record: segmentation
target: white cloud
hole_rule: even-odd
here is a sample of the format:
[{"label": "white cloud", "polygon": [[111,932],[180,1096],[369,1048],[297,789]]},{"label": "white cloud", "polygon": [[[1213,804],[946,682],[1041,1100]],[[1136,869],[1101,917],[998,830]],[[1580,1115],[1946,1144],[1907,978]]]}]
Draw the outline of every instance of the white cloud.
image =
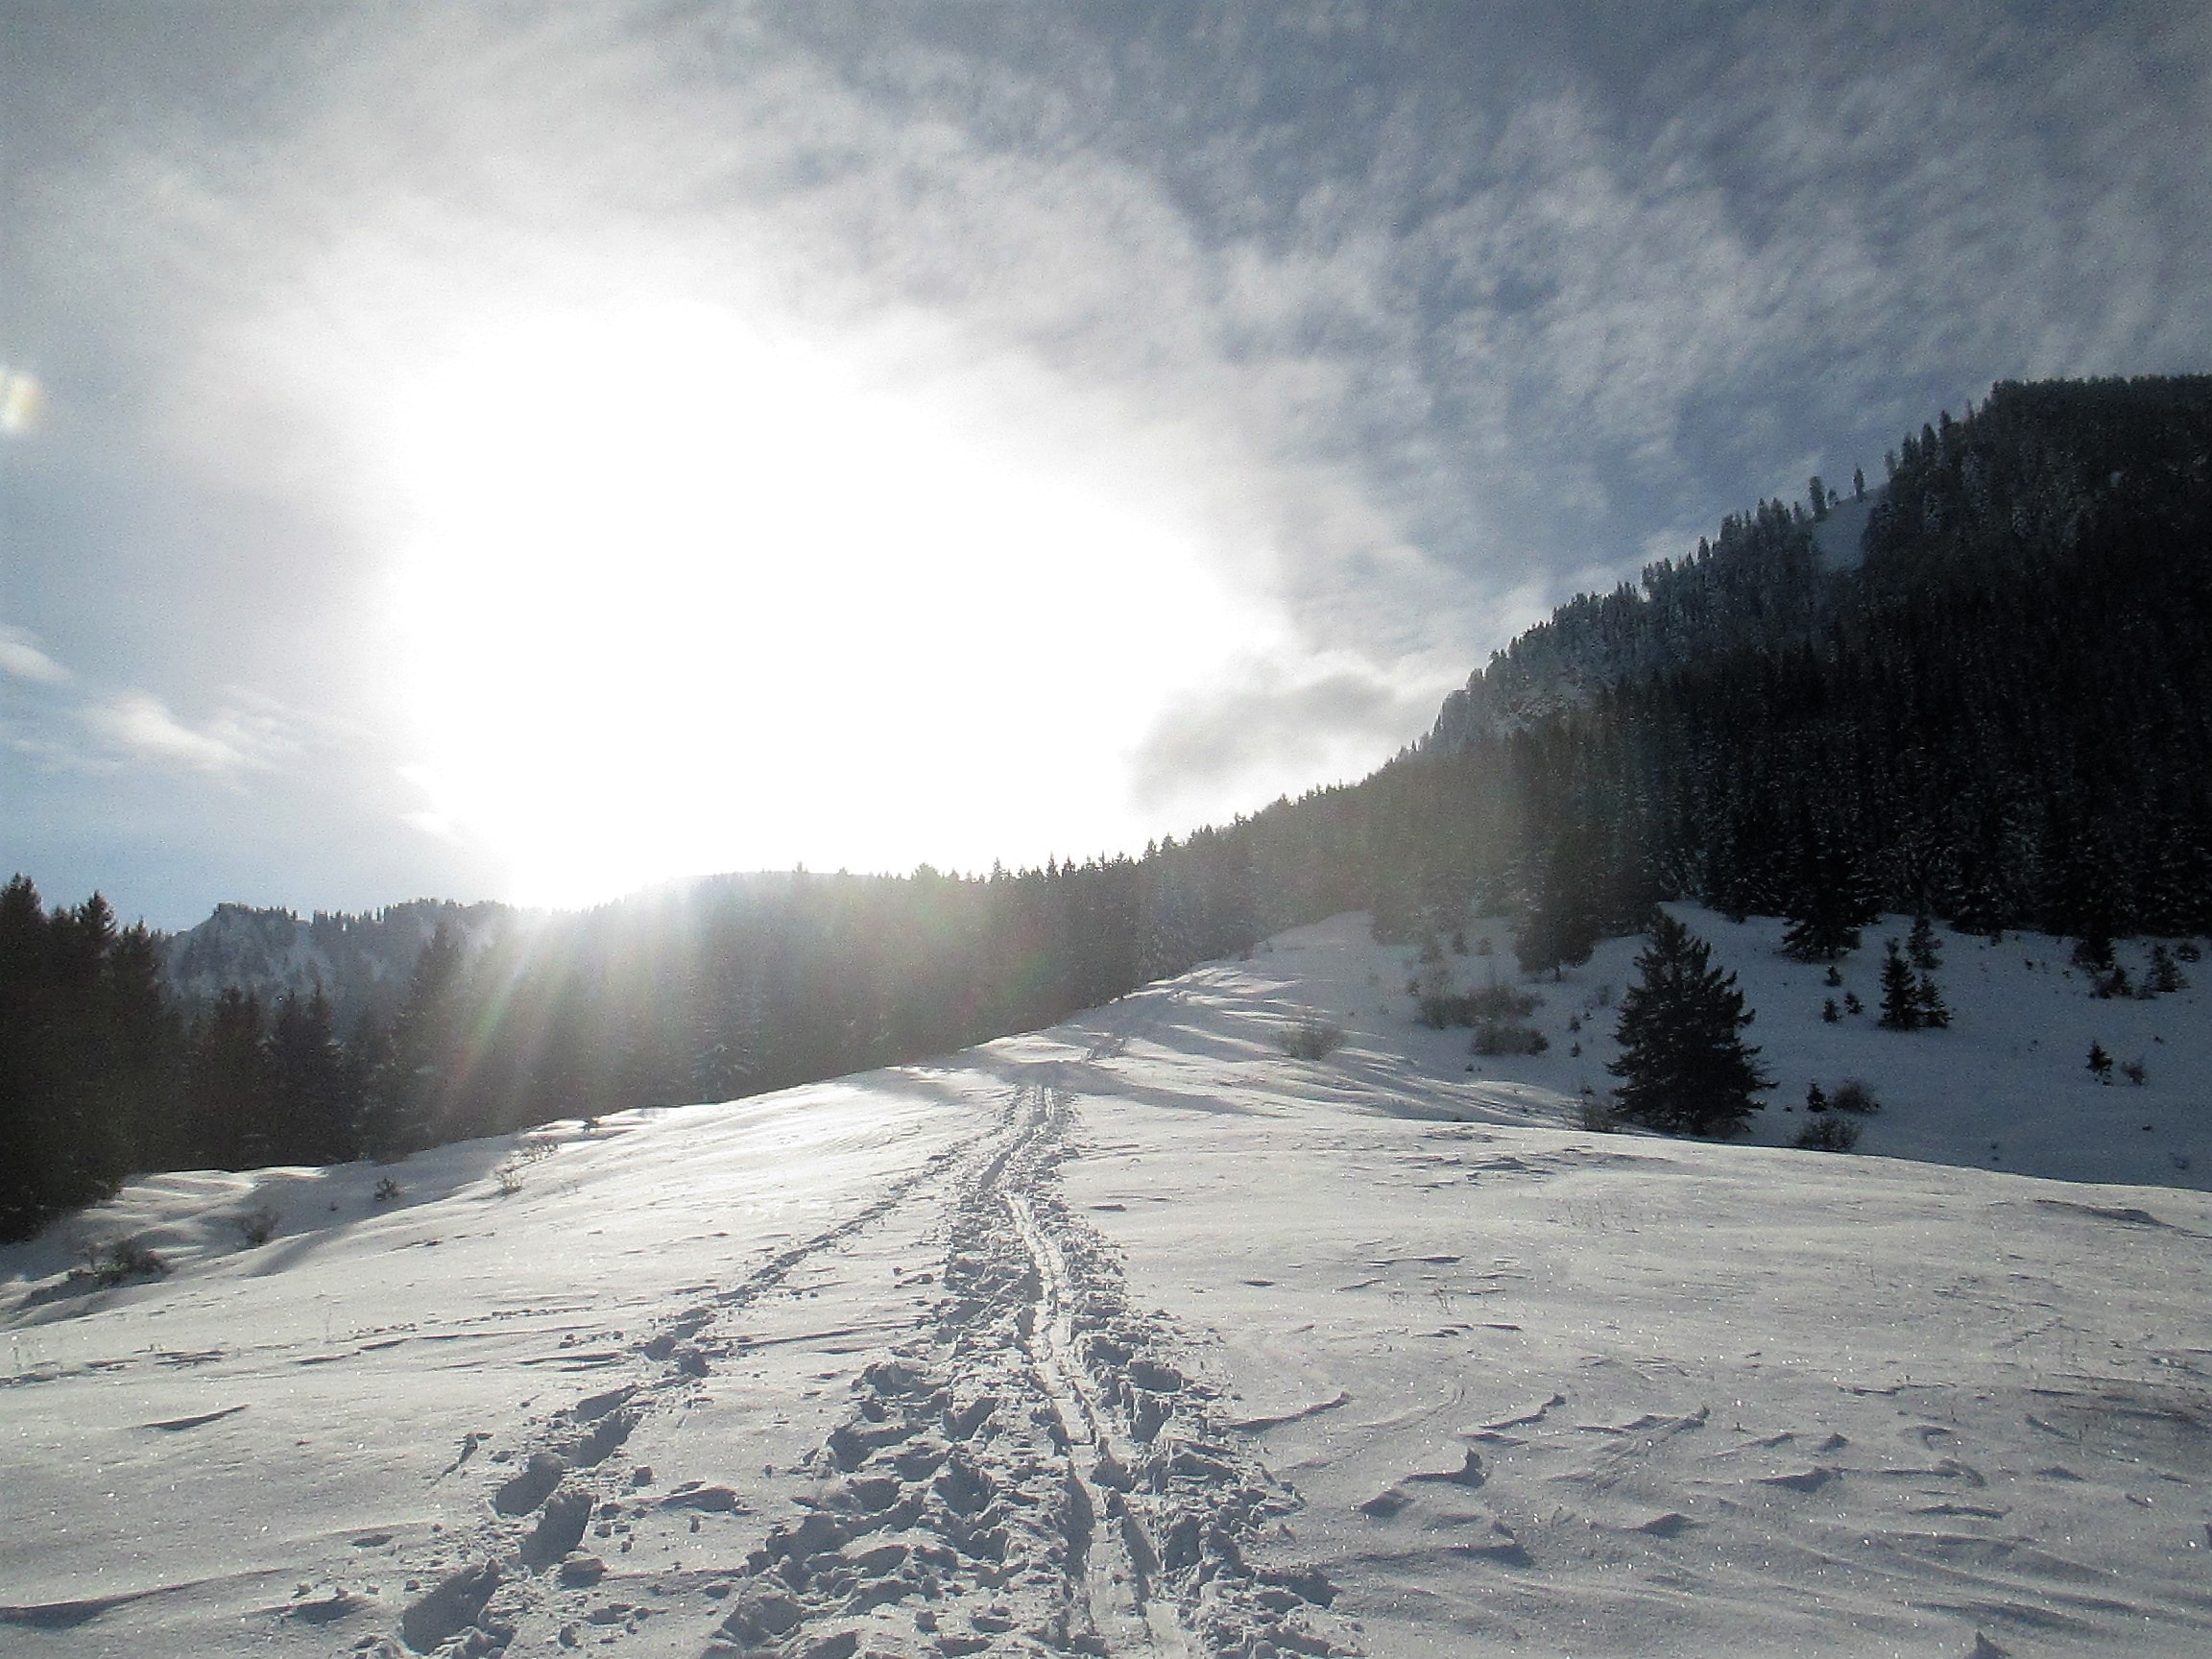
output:
[{"label": "white cloud", "polygon": [[198,772],[224,775],[269,768],[293,746],[281,721],[270,712],[230,707],[220,709],[209,721],[196,727],[178,718],[161,699],[144,691],[129,690],[107,695],[85,705],[81,713],[84,724],[103,746],[124,757]]},{"label": "white cloud", "polygon": [[1446,687],[1427,685],[1411,691],[1351,666],[1295,682],[1271,665],[1248,664],[1242,678],[1178,700],[1162,712],[1134,756],[1134,792],[1140,804],[1148,807],[1193,797],[1214,805],[1243,789],[1262,799],[1363,769],[1376,749],[1404,741],[1404,733],[1427,723]]},{"label": "white cloud", "polygon": [[41,649],[36,636],[20,628],[0,623],[0,673],[29,683],[47,685],[58,685],[69,683],[72,677],[69,671],[52,659]]},{"label": "white cloud", "polygon": [[[583,308],[668,295],[829,341],[877,383],[1084,463],[1084,476],[1191,527],[1192,558],[1284,624],[1265,678],[1221,661],[1118,757],[1123,793],[1155,798],[1192,778],[1362,769],[1426,726],[1434,695],[1579,585],[1604,586],[1762,495],[1872,464],[1896,434],[2003,375],[2199,368],[2212,287],[2212,158],[2187,140],[2212,113],[2207,26],[2121,6],[2089,21],[1986,7],[1762,8],[1736,17],[1622,22],[1628,40],[1518,47],[1545,31],[1506,7],[1480,27],[1448,9],[1336,18],[1353,36],[1316,44],[1254,8],[1121,33],[1105,12],[1059,8],[808,9],[673,22],[660,7],[580,4],[544,15],[418,5],[318,15],[262,46],[246,24],[194,47],[255,96],[180,99],[165,125],[113,124],[68,176],[36,180],[40,233],[19,243],[76,318],[84,268],[104,268],[169,377],[161,417],[195,464],[233,488],[306,500],[355,559],[391,546],[396,495],[364,462],[357,407],[506,297]],[[192,719],[136,693],[101,703],[94,723],[110,752],[232,779],[274,751],[245,716]],[[234,702],[161,675],[179,708]],[[1474,75],[1447,49],[1484,30]]]}]

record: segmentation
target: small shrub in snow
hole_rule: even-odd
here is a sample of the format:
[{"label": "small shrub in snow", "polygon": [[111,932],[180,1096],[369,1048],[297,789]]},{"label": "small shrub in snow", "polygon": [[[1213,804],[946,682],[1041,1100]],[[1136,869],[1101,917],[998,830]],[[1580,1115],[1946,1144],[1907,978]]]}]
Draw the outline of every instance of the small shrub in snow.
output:
[{"label": "small shrub in snow", "polygon": [[1479,1019],[1525,1019],[1542,1005],[1543,999],[1540,996],[1509,986],[1495,985],[1470,993],[1465,999],[1473,1016]]},{"label": "small shrub in snow", "polygon": [[1486,1022],[1509,1022],[1523,1021],[1542,1004],[1542,997],[1512,986],[1495,985],[1457,995],[1436,990],[1421,995],[1417,1014],[1422,1022],[1439,1030],[1455,1025],[1472,1026]]},{"label": "small shrub in snow", "polygon": [[1861,1133],[1858,1123],[1828,1115],[1807,1122],[1800,1130],[1794,1143],[1798,1148],[1835,1152],[1848,1152],[1855,1147]]},{"label": "small shrub in snow", "polygon": [[1529,1056],[1547,1051],[1550,1043],[1543,1033],[1528,1025],[1511,1020],[1486,1020],[1478,1025],[1471,1052],[1483,1056]]},{"label": "small shrub in snow", "polygon": [[1869,1116],[1879,1112],[1882,1108],[1864,1082],[1857,1078],[1846,1078],[1837,1085],[1827,1101],[1834,1111],[1860,1116]]},{"label": "small shrub in snow", "polygon": [[1839,1022],[1840,1017],[1838,1004],[1834,998],[1824,999],[1821,1017],[1824,1022],[1833,1023]]},{"label": "small shrub in snow", "polygon": [[511,1160],[494,1168],[493,1172],[498,1194],[504,1197],[517,1195],[522,1189],[522,1166],[518,1161]]},{"label": "small shrub in snow", "polygon": [[155,1251],[138,1238],[123,1238],[89,1247],[84,1266],[72,1270],[71,1279],[85,1281],[98,1287],[113,1287],[130,1282],[163,1277],[170,1271],[168,1263]]},{"label": "small shrub in snow", "polygon": [[1815,1081],[1809,1085],[1805,1104],[1805,1108],[1808,1114],[1817,1115],[1826,1113],[1829,1109],[1829,1103],[1825,1093]]},{"label": "small shrub in snow", "polygon": [[380,1178],[373,1191],[373,1198],[374,1202],[382,1203],[395,1200],[401,1195],[402,1190],[394,1178],[388,1176]]},{"label": "small shrub in snow", "polygon": [[2176,946],[2174,953],[2180,961],[2192,964],[2198,963],[2201,956],[2200,949],[2193,939],[2184,939]]},{"label": "small shrub in snow", "polygon": [[1844,1012],[1851,1015],[1858,1015],[1863,1013],[1863,1004],[1855,992],[1847,992],[1843,1000]]},{"label": "small shrub in snow", "polygon": [[1621,1126],[1616,1115],[1608,1103],[1594,1094],[1585,1094],[1580,1101],[1577,1114],[1577,1123],[1582,1129],[1599,1133],[1617,1133]]},{"label": "small shrub in snow", "polygon": [[232,1223],[247,1247],[257,1247],[269,1241],[276,1233],[282,1222],[281,1213],[267,1205],[260,1205],[232,1216]]},{"label": "small shrub in snow", "polygon": [[2147,1080],[2147,1072],[2144,1061],[2140,1058],[2121,1063],[2119,1070],[2124,1078],[2131,1085],[2138,1087],[2144,1086]]},{"label": "small shrub in snow", "polygon": [[1279,1033],[1279,1043],[1285,1052],[1292,1057],[1311,1061],[1321,1060],[1342,1046],[1346,1035],[1340,1027],[1313,1017],[1308,1017]]},{"label": "small shrub in snow", "polygon": [[2101,1083],[2109,1083],[2113,1063],[2109,1053],[2103,1048],[2101,1043],[2093,1041],[2087,1057],[2086,1068]]}]

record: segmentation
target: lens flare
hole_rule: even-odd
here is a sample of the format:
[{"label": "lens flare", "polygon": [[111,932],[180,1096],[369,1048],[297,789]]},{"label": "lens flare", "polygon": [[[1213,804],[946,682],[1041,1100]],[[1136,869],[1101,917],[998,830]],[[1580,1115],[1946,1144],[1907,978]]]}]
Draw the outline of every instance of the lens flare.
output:
[{"label": "lens flare", "polygon": [[0,363],[0,437],[26,437],[36,428],[44,401],[43,390],[36,376],[28,371]]}]

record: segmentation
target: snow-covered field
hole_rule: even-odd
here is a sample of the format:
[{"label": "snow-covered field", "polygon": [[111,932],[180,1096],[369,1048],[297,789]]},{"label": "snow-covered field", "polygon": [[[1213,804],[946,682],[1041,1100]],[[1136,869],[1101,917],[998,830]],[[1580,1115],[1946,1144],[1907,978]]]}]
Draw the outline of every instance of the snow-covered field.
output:
[{"label": "snow-covered field", "polygon": [[[1820,1018],[1820,973],[1773,955],[1777,925],[1682,912],[1743,978],[1778,1088],[1751,1143],[1711,1145],[1578,1128],[1635,942],[1540,988],[1543,1055],[1469,1063],[1467,1035],[1412,1025],[1407,952],[1373,948],[1356,918],[1304,929],[1056,1028],[949,1059],[733,1104],[634,1114],[368,1167],[159,1177],[0,1258],[0,1652],[54,1655],[275,1652],[976,1653],[1760,1654],[2185,1653],[2212,1649],[2212,1206],[2207,1024],[2194,991],[2142,1002],[2096,1001],[2053,940],[1944,941],[1951,1030],[1902,1035]],[[1806,1082],[1853,1076],[1882,1100],[1854,1156],[1791,1150]],[[85,1246],[130,1235],[167,1260],[167,1277],[94,1290],[63,1277]],[[1278,1038],[1309,1011],[1344,1024],[1350,1040],[1324,1061],[1287,1058]],[[1511,961],[1475,938],[1446,964],[1466,987]],[[2146,1078],[2100,1085],[2081,1065],[2092,1038]],[[1871,1011],[1881,929],[1843,973]],[[282,1217],[256,1246],[235,1218],[262,1206]]]}]

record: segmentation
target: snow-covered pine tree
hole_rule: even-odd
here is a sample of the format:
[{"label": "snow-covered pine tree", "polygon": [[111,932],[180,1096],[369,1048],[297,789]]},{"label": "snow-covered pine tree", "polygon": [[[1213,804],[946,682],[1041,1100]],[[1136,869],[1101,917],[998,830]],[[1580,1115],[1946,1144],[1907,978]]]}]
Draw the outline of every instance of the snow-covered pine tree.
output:
[{"label": "snow-covered pine tree", "polygon": [[1654,912],[1648,944],[1636,959],[1641,980],[1624,992],[1616,1036],[1622,1051],[1607,1069],[1623,1081],[1616,1091],[1623,1117],[1664,1132],[1724,1136],[1741,1132],[1750,1113],[1763,1107],[1753,1096],[1773,1085],[1756,1063],[1759,1049],[1743,1043],[1741,1033],[1753,1020],[1734,975],[1712,967],[1710,946],[1663,911]]}]

